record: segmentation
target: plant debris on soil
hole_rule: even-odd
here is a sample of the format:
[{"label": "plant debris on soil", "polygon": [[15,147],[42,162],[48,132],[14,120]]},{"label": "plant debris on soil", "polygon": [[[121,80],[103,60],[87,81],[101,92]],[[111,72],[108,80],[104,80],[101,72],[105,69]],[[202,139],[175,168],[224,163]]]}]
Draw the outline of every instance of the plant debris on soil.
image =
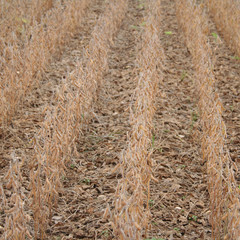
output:
[{"label": "plant debris on soil", "polygon": [[[166,57],[163,81],[159,85],[159,90],[157,96],[152,142],[152,158],[154,162],[153,173],[158,182],[152,182],[150,187],[151,195],[149,202],[151,213],[149,221],[148,239],[211,239],[211,226],[209,222],[209,198],[207,183],[206,163],[202,160],[200,143],[195,131],[200,129],[195,86],[195,75],[191,57],[184,41],[184,36],[177,22],[174,0],[162,0],[162,17],[160,39]],[[146,10],[139,0],[131,0],[128,4],[128,10],[120,28],[113,41],[108,56],[108,70],[104,76],[103,83],[98,93],[97,100],[91,110],[93,118],[83,126],[82,132],[77,142],[77,148],[78,156],[73,157],[67,167],[66,174],[62,179],[64,189],[60,194],[58,207],[53,209],[53,216],[47,231],[47,239],[103,239],[107,240],[115,239],[109,219],[103,219],[103,215],[107,205],[112,206],[113,199],[120,174],[112,173],[112,169],[119,163],[121,151],[127,147],[127,136],[131,128],[129,120],[132,95],[137,85],[136,80],[135,63],[138,51],[137,47],[144,25],[143,20]],[[42,111],[46,106],[55,104],[54,95],[58,87],[76,65],[77,60],[82,58],[83,52],[87,47],[94,27],[99,17],[104,11],[107,1],[93,0],[78,32],[57,56],[54,56],[51,63],[47,68],[39,84],[22,103],[9,127],[0,129],[0,179],[4,186],[4,176],[8,170],[13,152],[18,159],[24,160],[22,184],[25,194],[29,194],[29,169],[28,162],[34,158],[32,140],[44,119]],[[225,108],[223,117],[227,127],[227,142],[231,157],[238,167],[236,178],[240,186],[240,84],[239,80],[240,72],[240,62],[233,52],[229,49],[209,16],[210,35],[209,39],[215,58],[214,73],[216,77],[216,87]],[[6,214],[1,211],[0,218],[0,234],[3,233]],[[30,202],[26,201],[26,209],[31,217]],[[10,190],[6,190],[7,197],[12,194]],[[30,225],[33,229],[33,220]]]}]

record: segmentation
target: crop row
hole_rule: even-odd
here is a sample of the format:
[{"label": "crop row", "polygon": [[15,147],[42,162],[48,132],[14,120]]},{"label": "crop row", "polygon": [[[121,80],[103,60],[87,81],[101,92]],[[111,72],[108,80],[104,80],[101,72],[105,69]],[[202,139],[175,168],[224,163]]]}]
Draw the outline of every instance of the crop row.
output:
[{"label": "crop row", "polygon": [[159,38],[159,30],[161,14],[160,11],[160,0],[154,1],[147,1],[147,7],[149,14],[145,19],[145,24],[140,45],[141,49],[137,57],[135,70],[138,72],[138,77],[132,81],[137,81],[137,86],[133,96],[134,102],[131,108],[130,120],[131,126],[131,130],[128,137],[128,144],[126,149],[122,152],[120,162],[115,168],[114,171],[120,170],[122,177],[117,186],[114,203],[115,207],[112,213],[109,208],[106,209],[105,216],[110,215],[114,232],[118,239],[141,239],[145,230],[145,235],[148,228],[148,221],[150,212],[148,204],[150,195],[150,180],[155,178],[152,175],[152,164],[150,148],[151,144],[151,136],[152,122],[155,111],[155,98],[159,82],[162,78],[162,65],[164,57]]},{"label": "crop row", "polygon": [[239,212],[240,206],[240,192],[235,181],[234,174],[235,165],[230,158],[226,143],[226,127],[222,117],[223,106],[214,86],[215,77],[213,71],[213,64],[211,58],[211,51],[206,34],[206,25],[202,10],[196,4],[189,0],[177,1],[177,13],[179,22],[185,33],[187,45],[193,57],[193,60],[196,71],[196,89],[198,93],[199,100],[198,104],[201,117],[201,125],[202,129],[201,136],[201,140],[203,159],[207,159],[208,189],[210,196],[210,208],[211,212],[210,221],[213,230],[212,235],[213,239],[220,239],[222,235],[226,239],[237,239],[240,235],[240,216]]},{"label": "crop row", "polygon": [[234,52],[235,50],[240,57],[240,6],[239,1],[233,0],[227,0],[229,1],[221,0],[208,0],[210,1],[206,1],[206,3],[211,13],[219,30],[222,32],[224,37],[226,41],[232,49]]}]

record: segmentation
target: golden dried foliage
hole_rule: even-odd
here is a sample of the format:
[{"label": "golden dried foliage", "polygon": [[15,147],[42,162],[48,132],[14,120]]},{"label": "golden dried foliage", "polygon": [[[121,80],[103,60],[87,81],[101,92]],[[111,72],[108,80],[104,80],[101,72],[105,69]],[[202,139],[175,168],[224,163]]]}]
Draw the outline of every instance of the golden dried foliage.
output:
[{"label": "golden dried foliage", "polygon": [[150,180],[153,179],[152,173],[151,144],[151,133],[153,117],[155,112],[155,99],[157,92],[159,80],[162,80],[162,74],[164,54],[158,37],[161,16],[160,9],[160,0],[155,1],[148,1],[148,9],[149,15],[146,17],[144,31],[141,42],[141,49],[136,61],[137,66],[135,70],[139,73],[136,80],[138,83],[133,98],[135,101],[131,109],[130,121],[132,129],[128,137],[128,145],[121,155],[121,161],[119,167],[122,177],[118,184],[114,202],[115,208],[111,214],[109,207],[107,208],[105,216],[110,214],[112,226],[117,239],[130,239],[134,240],[141,239],[144,233],[148,228],[148,220],[150,213],[148,204],[150,199]]},{"label": "golden dried foliage", "polygon": [[213,17],[218,29],[220,30],[223,35],[225,40],[229,44],[233,51],[235,51],[240,57],[240,5],[239,1],[233,0],[207,0],[206,3]]},{"label": "golden dried foliage", "polygon": [[236,183],[234,176],[235,165],[231,159],[226,144],[226,127],[222,117],[223,106],[214,86],[215,76],[214,78],[213,67],[211,52],[207,37],[204,32],[205,21],[202,10],[195,2],[188,0],[181,0],[176,3],[178,19],[181,26],[185,33],[187,45],[193,57],[193,60],[196,71],[196,88],[199,98],[199,108],[201,115],[201,123],[202,129],[201,138],[203,158],[207,160],[208,185],[208,189],[210,196],[210,207],[211,213],[210,218],[210,222],[212,226],[212,239],[218,239],[224,237],[224,239],[239,239],[240,233],[240,191]]}]

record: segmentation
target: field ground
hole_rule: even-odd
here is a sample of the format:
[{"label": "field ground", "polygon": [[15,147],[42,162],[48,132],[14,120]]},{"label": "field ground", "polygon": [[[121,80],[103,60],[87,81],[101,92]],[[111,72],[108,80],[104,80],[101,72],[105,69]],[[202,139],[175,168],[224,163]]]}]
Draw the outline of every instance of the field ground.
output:
[{"label": "field ground", "polygon": [[[154,176],[159,182],[151,182],[151,197],[149,203],[152,215],[150,219],[151,228],[148,232],[148,239],[211,239],[211,227],[209,223],[209,197],[207,187],[206,162],[202,161],[199,138],[196,134],[199,129],[199,115],[197,107],[197,99],[195,87],[195,75],[191,57],[184,40],[184,36],[177,22],[174,0],[162,0],[162,17],[160,37],[166,58],[163,81],[159,85],[153,131],[152,144],[154,167]],[[84,125],[81,135],[77,141],[78,157],[71,158],[71,163],[67,166],[66,175],[63,180],[64,190],[60,195],[58,208],[53,210],[53,218],[47,231],[48,239],[115,239],[109,221],[102,218],[107,203],[111,206],[120,174],[110,172],[118,162],[121,151],[127,147],[127,134],[131,128],[129,120],[130,113],[129,108],[132,101],[132,94],[137,85],[136,78],[137,74],[134,70],[138,51],[137,45],[141,38],[141,24],[146,13],[146,8],[139,6],[139,0],[130,0],[127,13],[108,53],[108,60],[109,68],[103,79],[103,83],[98,93],[98,99],[93,108],[93,117],[88,124]],[[42,109],[50,103],[55,104],[54,93],[68,73],[75,68],[76,61],[82,57],[83,49],[87,47],[94,27],[98,18],[104,11],[106,4],[103,0],[93,0],[88,9],[81,28],[59,55],[54,58],[48,67],[40,83],[21,105],[10,126],[0,130],[0,180],[4,183],[4,175],[7,171],[13,151],[18,158],[26,160],[23,169],[24,180],[23,185],[25,193],[29,192],[29,175],[28,160],[35,158],[31,140],[36,133],[43,120]],[[216,87],[225,108],[224,115],[228,136],[228,146],[231,157],[240,169],[240,62],[226,44],[209,16],[210,33],[209,38],[215,59],[215,65]],[[3,233],[5,215],[0,214],[0,233]],[[240,172],[235,177],[240,184]],[[10,196],[11,192],[7,189],[6,196]],[[27,202],[28,209],[31,203]]]}]

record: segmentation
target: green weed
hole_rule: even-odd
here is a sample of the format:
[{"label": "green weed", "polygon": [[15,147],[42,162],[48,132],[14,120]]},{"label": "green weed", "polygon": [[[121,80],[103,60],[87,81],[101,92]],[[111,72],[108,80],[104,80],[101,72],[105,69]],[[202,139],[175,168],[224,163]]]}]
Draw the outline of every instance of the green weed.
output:
[{"label": "green weed", "polygon": [[213,32],[212,35],[215,39],[216,41],[218,38],[218,34]]},{"label": "green weed", "polygon": [[183,81],[187,76],[187,72],[185,71],[183,71],[181,75],[181,81]]}]

